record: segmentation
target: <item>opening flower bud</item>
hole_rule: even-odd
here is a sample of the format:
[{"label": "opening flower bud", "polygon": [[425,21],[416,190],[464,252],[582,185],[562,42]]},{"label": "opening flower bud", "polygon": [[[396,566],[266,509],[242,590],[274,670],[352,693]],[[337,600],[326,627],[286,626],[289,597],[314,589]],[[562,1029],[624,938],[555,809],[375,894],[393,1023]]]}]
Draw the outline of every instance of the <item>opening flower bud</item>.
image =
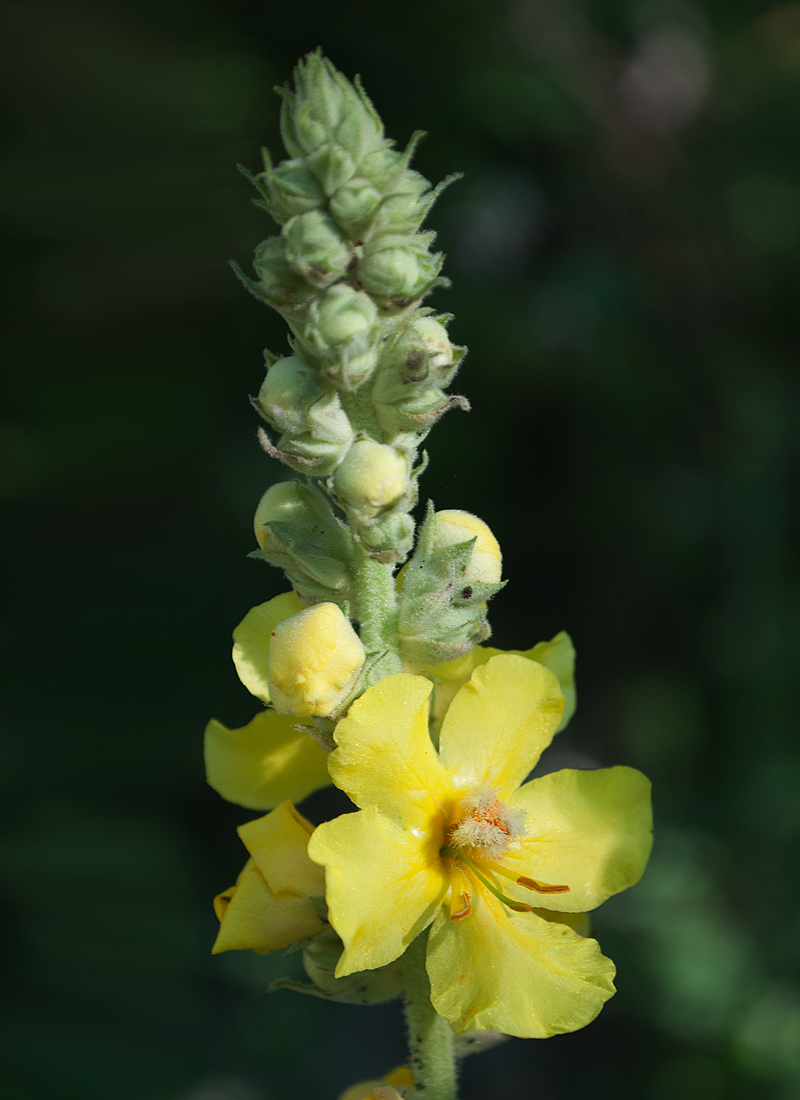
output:
[{"label": "opening flower bud", "polygon": [[343,501],[357,509],[376,512],[394,503],[404,492],[408,478],[407,461],[395,448],[368,440],[358,440],[351,446],[334,476],[334,486],[337,494]]},{"label": "opening flower bud", "polygon": [[364,646],[348,620],[337,605],[325,601],[304,610],[278,624],[272,634],[269,651],[268,674],[270,699],[278,712],[303,717],[331,715],[345,699],[355,684],[365,660]]},{"label": "opening flower bud", "polygon": [[500,582],[502,570],[502,556],[499,544],[489,527],[475,515],[461,510],[444,510],[434,514],[432,525],[432,549],[440,549],[452,545],[466,542],[472,538],[476,539],[471,559],[462,578],[465,584],[481,583],[496,584]]}]

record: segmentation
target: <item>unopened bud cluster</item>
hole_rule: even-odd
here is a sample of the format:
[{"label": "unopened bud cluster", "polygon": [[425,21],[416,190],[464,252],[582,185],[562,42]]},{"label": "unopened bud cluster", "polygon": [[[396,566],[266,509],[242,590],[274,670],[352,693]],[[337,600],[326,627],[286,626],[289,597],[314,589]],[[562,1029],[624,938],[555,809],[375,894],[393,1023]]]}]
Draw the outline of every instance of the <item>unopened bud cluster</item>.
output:
[{"label": "unopened bud cluster", "polygon": [[281,132],[290,158],[275,166],[265,150],[263,172],[248,176],[260,192],[256,204],[270,213],[281,229],[257,247],[254,260],[255,280],[236,272],[251,292],[282,314],[292,329],[292,354],[281,358],[266,354],[267,373],[254,404],[278,438],[261,433],[263,447],[294,470],[318,479],[346,516],[357,542],[368,555],[382,562],[402,562],[411,548],[414,528],[409,513],[417,500],[418,443],[449,406],[466,407],[466,400],[445,393],[466,350],[450,344],[445,321],[420,304],[441,279],[442,255],[432,251],[433,234],[419,228],[440,191],[408,166],[419,134],[402,154],[385,138],[381,121],[357,80],[355,87],[317,52],[298,64],[295,90],[282,89]]}]

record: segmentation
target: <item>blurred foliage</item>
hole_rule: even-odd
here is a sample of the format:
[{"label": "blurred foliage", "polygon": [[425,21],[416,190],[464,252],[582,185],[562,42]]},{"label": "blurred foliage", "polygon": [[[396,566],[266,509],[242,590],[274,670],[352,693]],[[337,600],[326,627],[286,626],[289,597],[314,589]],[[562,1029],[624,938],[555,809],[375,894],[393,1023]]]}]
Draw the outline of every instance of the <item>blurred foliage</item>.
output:
[{"label": "blurred foliage", "polygon": [[[4,97],[0,216],[6,243],[1,489],[5,503],[4,572],[1,914],[8,966],[0,1037],[8,1100],[322,1100],[403,1060],[398,1008],[360,1009],[263,991],[297,959],[207,956],[215,932],[210,897],[233,880],[245,856],[233,829],[246,815],[204,788],[199,734],[210,713],[235,726],[253,714],[228,658],[229,631],[248,607],[281,591],[280,577],[246,558],[257,497],[281,472],[258,451],[247,396],[261,384],[261,347],[285,348],[283,324],[242,292],[226,268],[270,232],[233,163],[256,165],[261,141],[278,151],[276,83],[287,80],[296,57],[319,44],[348,75],[360,72],[392,135],[402,142],[420,125],[430,131],[417,163],[433,180],[463,170],[432,215],[455,284],[432,301],[456,315],[452,336],[472,349],[459,381],[475,412],[450,414],[434,434],[423,489],[441,507],[470,508],[491,523],[505,551],[509,585],[493,606],[496,645],[522,648],[567,627],[578,645],[580,708],[546,765],[631,763],[654,778],[658,829],[652,864],[641,886],[597,911],[597,934],[619,967],[619,994],[588,1030],[544,1043],[514,1042],[473,1059],[465,1076],[464,1099],[790,1100],[800,1096],[800,894],[796,870],[800,820],[798,524],[798,296],[800,289],[800,4],[745,0],[518,0],[284,5],[223,0],[29,0],[1,6]],[[330,792],[306,803],[312,819],[338,812]]]}]

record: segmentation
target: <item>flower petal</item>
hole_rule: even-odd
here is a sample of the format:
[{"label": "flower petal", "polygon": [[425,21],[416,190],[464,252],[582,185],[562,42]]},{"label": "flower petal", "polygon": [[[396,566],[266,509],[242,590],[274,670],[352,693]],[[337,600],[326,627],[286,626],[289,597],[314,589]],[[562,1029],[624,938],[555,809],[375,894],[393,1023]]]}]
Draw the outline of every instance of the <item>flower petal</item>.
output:
[{"label": "flower petal", "polygon": [[439,759],[428,734],[428,698],[432,689],[430,681],[420,676],[398,674],[381,679],[352,705],[346,717],[339,722],[334,733],[338,748],[329,756],[328,765],[332,780],[359,806],[377,805],[401,825],[416,825],[440,814],[441,801],[451,792],[451,781]]},{"label": "flower petal", "polygon": [[318,933],[325,927],[308,900],[295,897],[275,898],[254,863],[251,858],[246,864],[234,887],[215,898],[215,909],[220,920],[220,929],[212,950],[213,954],[228,950],[251,949],[261,954],[284,947]]},{"label": "flower petal", "polygon": [[474,669],[488,662],[492,657],[507,653],[524,657],[542,664],[556,674],[565,700],[565,710],[557,732],[564,729],[576,710],[576,693],[574,677],[575,651],[569,634],[563,630],[549,641],[538,643],[527,651],[513,650],[505,651],[489,646],[475,646],[467,654],[450,662],[430,667],[426,672],[434,681],[436,685],[432,707],[431,732],[435,742],[445,713],[457,691],[468,681]]},{"label": "flower petal", "polygon": [[318,826],[309,842],[308,853],[314,861],[324,865],[329,921],[346,946],[335,972],[336,978],[385,965],[402,955],[408,945],[430,922],[446,891],[447,883],[439,853],[442,842],[441,835],[416,836],[372,806],[358,812],[344,815]]},{"label": "flower petal", "polygon": [[554,673],[539,664],[517,655],[501,654],[475,669],[469,681],[458,692],[445,715],[440,737],[440,755],[442,762],[457,779],[470,785],[489,784],[501,798],[507,799],[525,778],[551,740],[563,714],[564,700]]},{"label": "flower petal", "polygon": [[292,718],[264,709],[247,726],[237,729],[229,729],[214,719],[206,726],[204,751],[207,781],[223,798],[250,809],[270,810],[285,799],[301,801],[314,791],[331,784],[327,766],[328,755],[309,734],[296,729]]},{"label": "flower petal", "polygon": [[565,924],[541,919],[532,913],[513,914],[487,892],[475,890],[471,914],[463,920],[452,922],[444,911],[438,916],[429,936],[427,963],[434,1007],[459,1033],[475,1029],[494,1030],[521,1037],[541,1038],[581,1028],[595,1018],[603,1004],[613,993],[614,964],[603,956],[596,941],[578,935]]},{"label": "flower petal", "polygon": [[[557,911],[580,912],[594,909],[610,896],[631,886],[641,877],[652,846],[652,816],[649,781],[637,770],[625,766],[594,770],[565,769],[533,780],[521,788],[510,801],[513,807],[526,812],[526,834],[502,860],[504,866],[536,880],[570,887],[569,892],[546,895],[546,908]],[[515,897],[533,901],[532,893],[514,885],[510,891]]]},{"label": "flower petal", "polygon": [[233,631],[234,644],[232,656],[240,680],[249,691],[266,704],[270,701],[268,682],[268,655],[271,634],[277,624],[302,610],[304,606],[295,593],[291,591],[280,595],[250,610]]},{"label": "flower petal", "polygon": [[269,814],[240,826],[237,831],[272,893],[277,897],[292,896],[306,898],[325,895],[324,872],[307,855],[308,843],[314,828],[295,808],[290,801],[286,801]]}]

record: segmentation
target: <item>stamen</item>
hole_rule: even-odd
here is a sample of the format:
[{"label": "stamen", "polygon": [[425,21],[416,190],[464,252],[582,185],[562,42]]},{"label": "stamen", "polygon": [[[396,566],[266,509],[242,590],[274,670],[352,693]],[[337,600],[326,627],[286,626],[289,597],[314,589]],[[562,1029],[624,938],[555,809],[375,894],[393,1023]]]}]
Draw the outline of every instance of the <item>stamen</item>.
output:
[{"label": "stamen", "polygon": [[[456,864],[451,860],[451,877],[450,920],[455,921],[463,920],[471,914],[472,909],[470,896],[466,889],[461,889],[465,877]],[[463,907],[457,911],[456,906],[460,897]]]},{"label": "stamen", "polygon": [[523,902],[519,902],[505,895],[490,881],[478,870],[472,862],[462,857],[463,861],[474,874],[481,883],[503,904],[510,909],[517,912],[530,912],[535,908],[531,905]]},{"label": "stamen", "polygon": [[514,881],[519,885],[542,894],[557,894],[569,892],[571,888],[567,885],[559,885],[551,884],[525,876],[519,876],[514,872],[506,868],[499,864],[491,864],[492,871]]}]

